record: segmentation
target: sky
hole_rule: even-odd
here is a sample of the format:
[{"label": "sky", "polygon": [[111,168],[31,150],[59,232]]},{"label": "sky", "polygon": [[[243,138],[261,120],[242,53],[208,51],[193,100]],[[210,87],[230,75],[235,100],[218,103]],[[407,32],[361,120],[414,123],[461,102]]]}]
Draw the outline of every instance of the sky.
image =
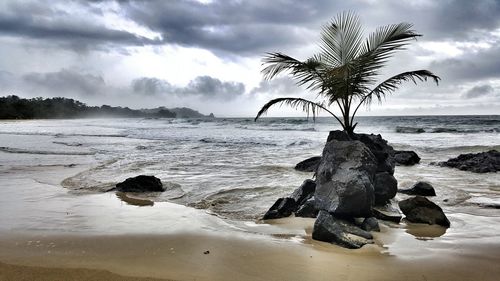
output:
[{"label": "sky", "polygon": [[[206,114],[213,113],[217,116],[255,116],[260,107],[270,99],[291,96],[315,99],[316,94],[296,85],[290,76],[282,75],[270,81],[262,80],[262,57],[268,52],[281,52],[303,61],[319,51],[320,29],[342,11],[356,12],[361,19],[366,35],[383,25],[405,22],[413,23],[415,32],[423,35],[401,52],[397,53],[380,76],[381,80],[404,71],[426,69],[442,77],[439,87],[429,81],[418,85],[406,84],[388,96],[382,104],[374,103],[368,108],[363,108],[359,115],[500,114],[500,0],[407,0],[365,0],[343,1],[319,0],[246,0],[92,1],[34,1],[2,0],[0,6],[0,96],[15,94],[24,98],[61,96],[80,100],[90,105],[128,106],[132,108],[173,107],[190,107]],[[282,107],[269,110],[268,116],[305,116],[302,112]]]}]

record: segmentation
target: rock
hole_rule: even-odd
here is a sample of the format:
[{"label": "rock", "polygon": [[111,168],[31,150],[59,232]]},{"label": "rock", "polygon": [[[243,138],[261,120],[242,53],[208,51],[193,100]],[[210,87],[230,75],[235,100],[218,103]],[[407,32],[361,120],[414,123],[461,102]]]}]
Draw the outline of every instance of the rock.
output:
[{"label": "rock", "polygon": [[116,188],[115,190],[123,192],[162,192],[166,190],[163,186],[161,180],[153,176],[140,175],[132,178],[128,178],[123,182],[116,184]]},{"label": "rock", "polygon": [[359,141],[342,141],[332,140],[325,145],[320,163],[317,169],[316,176],[316,190],[314,196],[316,200],[316,207],[321,210],[325,210],[337,216],[358,217],[366,217],[371,215],[371,211],[374,201],[374,196],[373,181],[377,164],[376,159],[367,147]]},{"label": "rock", "polygon": [[397,181],[394,176],[387,172],[382,172],[375,175],[374,189],[375,199],[375,205],[383,205],[387,203],[390,199],[394,198],[397,193]]},{"label": "rock", "polygon": [[394,154],[394,150],[392,146],[388,145],[387,141],[382,138],[381,135],[367,134],[355,134],[354,137],[358,140],[364,143],[370,150],[373,154],[377,160],[378,165],[377,168],[377,172],[387,172],[392,175],[394,174],[395,165]]},{"label": "rock", "polygon": [[420,196],[416,196],[399,202],[399,206],[402,211],[405,215],[407,220],[411,222],[418,223],[437,224],[445,227],[449,227],[450,223],[446,216],[440,207],[425,197]]},{"label": "rock", "polygon": [[314,196],[306,201],[302,205],[298,207],[298,209],[295,213],[296,218],[297,217],[302,217],[313,218],[317,217],[319,211],[316,207]]},{"label": "rock", "polygon": [[439,162],[438,165],[448,167],[456,168],[461,170],[473,172],[477,173],[481,173],[496,172],[500,170],[500,153],[496,150],[490,150],[490,151],[478,153],[462,154],[455,158],[452,158],[448,160],[443,162]]},{"label": "rock", "polygon": [[365,218],[361,225],[361,228],[366,231],[374,231],[379,232],[380,230],[380,228],[377,219],[374,217],[367,217],[369,218]]},{"label": "rock", "polygon": [[321,159],[321,156],[315,156],[302,161],[297,164],[296,165],[294,168],[296,170],[306,172],[314,172],[316,169]]},{"label": "rock", "polygon": [[330,142],[331,140],[344,141],[350,141],[354,140],[349,136],[349,134],[344,131],[338,130],[333,130],[335,131],[330,131],[328,136],[327,138],[327,142]]},{"label": "rock", "polygon": [[418,164],[420,161],[420,157],[413,151],[395,151],[394,154],[394,159],[397,165],[411,166],[412,165]]},{"label": "rock", "polygon": [[344,220],[336,218],[326,211],[321,210],[315,222],[312,234],[312,238],[316,240],[332,243],[346,248],[355,249],[360,248],[364,245],[371,242],[366,239],[373,239],[371,234]]},{"label": "rock", "polygon": [[401,222],[402,216],[398,209],[397,209],[393,206],[390,204],[386,204],[388,205],[375,207],[372,209],[373,215],[374,217],[380,220],[389,221],[397,223]]},{"label": "rock", "polygon": [[279,198],[271,207],[266,213],[263,218],[264,220],[271,219],[276,219],[290,216],[297,207],[297,204],[294,199],[290,198]]},{"label": "rock", "polygon": [[316,182],[310,179],[306,179],[302,184],[300,187],[299,187],[292,193],[291,198],[293,198],[297,204],[297,208],[304,204],[307,200],[313,197],[316,187]]},{"label": "rock", "polygon": [[404,194],[414,195],[427,196],[436,196],[435,190],[431,184],[427,182],[424,182],[420,181],[413,185],[411,188],[407,189],[401,189],[397,191]]}]

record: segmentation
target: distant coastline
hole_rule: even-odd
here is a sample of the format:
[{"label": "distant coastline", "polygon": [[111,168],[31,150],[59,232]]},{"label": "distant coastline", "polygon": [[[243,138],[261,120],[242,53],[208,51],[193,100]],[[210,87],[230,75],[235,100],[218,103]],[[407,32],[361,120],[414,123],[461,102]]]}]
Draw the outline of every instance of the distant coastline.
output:
[{"label": "distant coastline", "polygon": [[63,119],[94,118],[98,117],[105,118],[118,118],[122,117],[133,118],[213,118],[214,114],[205,115],[195,110],[186,107],[178,108],[167,108],[163,106],[150,109],[131,109],[127,107],[116,107],[107,105],[97,106],[89,106],[77,100],[62,97],[48,98],[39,97],[27,99],[12,95],[4,97],[0,97],[0,119]]}]

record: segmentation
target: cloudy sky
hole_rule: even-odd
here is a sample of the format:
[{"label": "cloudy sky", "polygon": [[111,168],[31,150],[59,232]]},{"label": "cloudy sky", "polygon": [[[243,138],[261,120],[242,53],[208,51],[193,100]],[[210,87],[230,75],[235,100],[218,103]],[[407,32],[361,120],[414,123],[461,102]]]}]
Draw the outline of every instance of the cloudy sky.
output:
[{"label": "cloudy sky", "polygon": [[[0,6],[0,95],[15,94],[24,97],[42,97],[63,96],[77,99],[92,105],[108,104],[137,108],[163,106],[171,107],[188,106],[205,113],[212,112],[218,116],[253,116],[267,100],[282,96],[299,96],[314,98],[314,94],[296,86],[290,78],[283,76],[271,81],[262,81],[261,59],[266,52],[279,51],[300,59],[305,59],[316,52],[320,28],[341,11],[356,11],[361,18],[367,33],[382,25],[403,22],[413,23],[416,31],[423,35],[403,52],[398,53],[388,66],[380,79],[406,70],[427,69],[442,77],[442,81],[438,87],[431,83],[423,83],[418,86],[406,85],[390,96],[382,106],[376,104],[360,114],[369,115],[451,114],[500,114],[500,1],[496,0],[407,0],[306,1],[298,0],[229,0],[111,1],[34,1],[2,0]],[[299,116],[303,113],[283,108],[270,111],[269,116]]]}]

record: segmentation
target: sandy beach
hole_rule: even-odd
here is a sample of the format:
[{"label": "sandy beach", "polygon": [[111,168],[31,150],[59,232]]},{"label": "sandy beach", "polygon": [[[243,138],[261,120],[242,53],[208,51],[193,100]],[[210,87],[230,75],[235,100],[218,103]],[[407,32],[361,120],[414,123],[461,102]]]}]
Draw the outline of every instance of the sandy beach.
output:
[{"label": "sandy beach", "polygon": [[[68,195],[65,190],[32,181],[31,186],[36,192],[23,204],[29,211],[45,205],[38,214],[22,219],[13,213],[9,221],[3,216],[0,239],[0,280],[154,280],[149,278],[172,280],[423,280],[496,280],[500,271],[497,265],[500,258],[500,246],[497,241],[500,218],[461,214],[450,214],[453,227],[447,230],[437,226],[383,223],[381,233],[375,233],[375,243],[358,250],[349,250],[310,239],[314,219],[288,218],[265,223],[231,222],[203,211],[171,203],[159,202],[153,205],[137,206],[124,202],[115,194]],[[56,170],[59,177],[76,171],[69,168],[53,167],[32,171],[29,177],[17,175],[4,182],[4,191],[19,192],[18,185],[40,175],[57,183]],[[2,216],[12,202],[7,202],[5,196],[2,200]],[[64,199],[58,198],[58,192]]]}]

